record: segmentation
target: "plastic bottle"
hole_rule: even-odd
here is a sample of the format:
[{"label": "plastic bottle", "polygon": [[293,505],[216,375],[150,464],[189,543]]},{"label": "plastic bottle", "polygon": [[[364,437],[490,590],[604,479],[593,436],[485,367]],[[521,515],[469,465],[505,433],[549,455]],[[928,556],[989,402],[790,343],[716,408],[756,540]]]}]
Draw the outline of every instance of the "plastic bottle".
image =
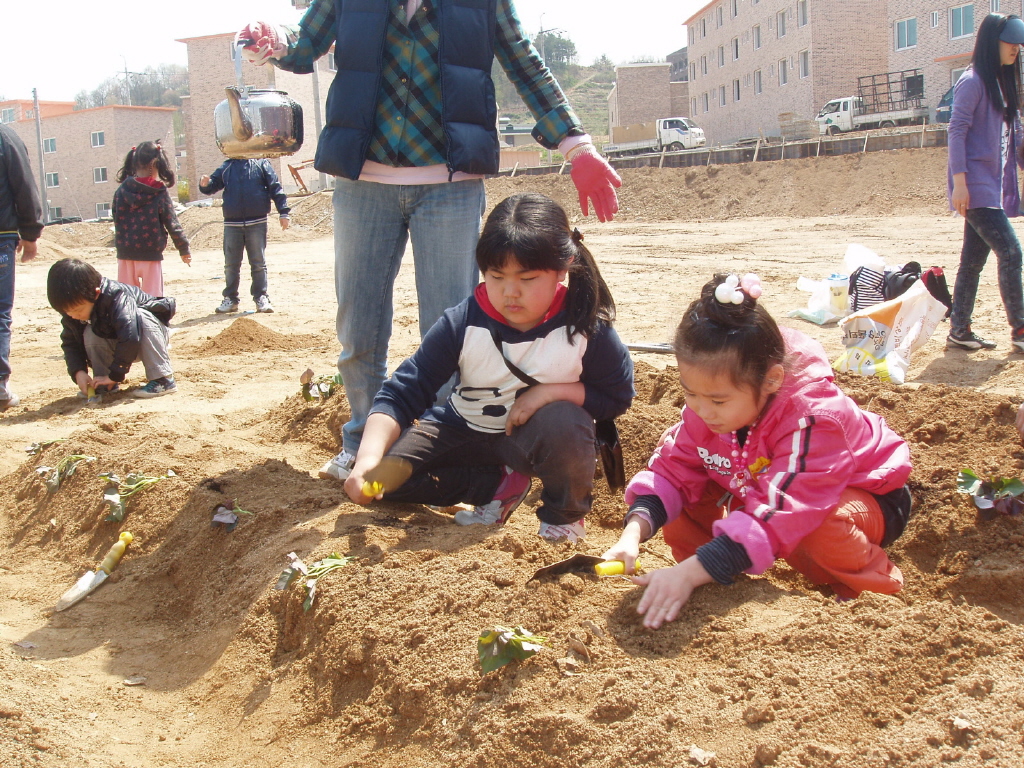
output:
[{"label": "plastic bottle", "polygon": [[829,308],[832,314],[842,317],[848,313],[849,305],[849,279],[847,275],[832,273],[827,280],[829,287]]}]

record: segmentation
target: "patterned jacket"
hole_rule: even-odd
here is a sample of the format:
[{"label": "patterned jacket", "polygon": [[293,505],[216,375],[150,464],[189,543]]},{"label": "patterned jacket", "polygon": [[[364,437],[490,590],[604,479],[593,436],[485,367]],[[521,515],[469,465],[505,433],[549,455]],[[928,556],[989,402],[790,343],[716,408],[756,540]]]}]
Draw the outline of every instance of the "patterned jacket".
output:
[{"label": "patterned jacket", "polygon": [[177,250],[183,255],[189,254],[189,244],[178,221],[167,189],[161,182],[158,188],[133,177],[128,177],[115,192],[111,211],[114,221],[117,258],[136,261],[162,261],[169,232]]}]

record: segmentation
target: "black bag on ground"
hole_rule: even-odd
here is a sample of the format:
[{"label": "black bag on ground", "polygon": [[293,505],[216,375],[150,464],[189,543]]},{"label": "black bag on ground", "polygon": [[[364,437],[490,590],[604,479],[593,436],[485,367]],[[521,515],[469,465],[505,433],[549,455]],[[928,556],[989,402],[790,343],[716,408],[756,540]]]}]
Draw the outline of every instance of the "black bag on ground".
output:
[{"label": "black bag on ground", "polygon": [[849,279],[849,298],[851,311],[855,312],[885,301],[885,277],[884,273],[861,266],[852,272]]},{"label": "black bag on ground", "polygon": [[930,294],[947,308],[946,319],[950,316],[952,308],[952,299],[944,273],[943,268],[934,266],[923,271],[921,278]]},{"label": "black bag on ground", "polygon": [[883,290],[885,302],[896,298],[904,293],[916,282],[922,277],[922,268],[919,262],[911,261],[899,269],[885,273]]}]

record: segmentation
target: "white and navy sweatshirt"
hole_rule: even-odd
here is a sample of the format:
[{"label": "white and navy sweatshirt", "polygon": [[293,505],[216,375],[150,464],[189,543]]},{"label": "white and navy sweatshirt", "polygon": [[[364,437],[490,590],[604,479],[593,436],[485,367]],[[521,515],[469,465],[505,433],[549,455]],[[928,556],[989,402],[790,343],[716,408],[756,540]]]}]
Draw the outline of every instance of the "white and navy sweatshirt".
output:
[{"label": "white and navy sweatshirt", "polygon": [[[486,433],[504,432],[507,416],[518,392],[529,386],[510,371],[502,359],[502,354],[524,373],[542,383],[584,383],[585,389],[584,409],[597,421],[618,417],[628,409],[634,396],[632,359],[613,328],[603,323],[590,339],[578,333],[570,340],[566,331],[567,314],[563,307],[565,291],[561,286],[549,316],[527,332],[510,327],[489,303],[482,283],[471,297],[445,312],[424,337],[418,350],[401,364],[377,395],[370,413],[386,413],[404,428],[419,418],[473,428]],[[442,406],[433,406],[436,394],[454,373],[458,373],[452,394]],[[495,338],[502,344],[499,352]]]}]

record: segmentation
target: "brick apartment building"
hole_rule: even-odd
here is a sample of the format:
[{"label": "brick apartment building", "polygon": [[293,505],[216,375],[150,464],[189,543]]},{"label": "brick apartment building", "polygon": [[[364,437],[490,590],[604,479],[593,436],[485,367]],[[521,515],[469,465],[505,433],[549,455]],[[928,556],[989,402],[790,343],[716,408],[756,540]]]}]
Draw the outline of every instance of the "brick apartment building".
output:
[{"label": "brick apartment building", "polygon": [[[111,201],[117,185],[115,177],[131,147],[145,140],[160,140],[172,159],[174,154],[173,108],[114,105],[75,111],[73,102],[40,102],[45,182],[45,200],[49,215],[48,220],[72,216],[90,219],[109,215]],[[34,175],[38,183],[38,140],[34,111],[31,100],[0,101],[0,115],[26,144]]]},{"label": "brick apartment building", "polygon": [[651,121],[662,117],[690,116],[690,100],[689,83],[684,80],[675,82],[672,78],[673,62],[668,61],[657,63],[642,63],[616,66],[616,84],[608,95],[609,128]]},{"label": "brick apartment building", "polygon": [[[199,198],[198,180],[202,175],[212,173],[225,159],[215,142],[214,113],[215,106],[225,99],[224,87],[236,84],[234,32],[207,36],[180,39],[187,47],[190,93],[183,101],[186,142],[185,156],[181,159],[182,175],[190,181],[190,196],[193,200]],[[270,159],[287,193],[298,190],[287,166],[314,158],[318,138],[314,116],[313,79],[311,75],[299,75],[281,70],[269,64],[259,67],[243,60],[242,69],[244,85],[284,91],[303,107],[304,139],[302,147],[296,155]],[[332,52],[316,61],[319,83],[321,115],[323,114],[328,90],[335,73]],[[310,168],[300,171],[305,183],[310,190],[320,189],[320,174]]]},{"label": "brick apartment building", "polygon": [[924,103],[934,112],[937,102],[968,64],[974,43],[974,31],[988,12],[1021,13],[1022,0],[980,0],[968,3],[945,0],[714,0],[687,20],[690,115],[705,130],[709,144],[729,143],[741,138],[780,134],[778,114],[788,112],[810,120],[829,99],[856,93],[858,76],[917,68],[923,70],[925,87]]}]

